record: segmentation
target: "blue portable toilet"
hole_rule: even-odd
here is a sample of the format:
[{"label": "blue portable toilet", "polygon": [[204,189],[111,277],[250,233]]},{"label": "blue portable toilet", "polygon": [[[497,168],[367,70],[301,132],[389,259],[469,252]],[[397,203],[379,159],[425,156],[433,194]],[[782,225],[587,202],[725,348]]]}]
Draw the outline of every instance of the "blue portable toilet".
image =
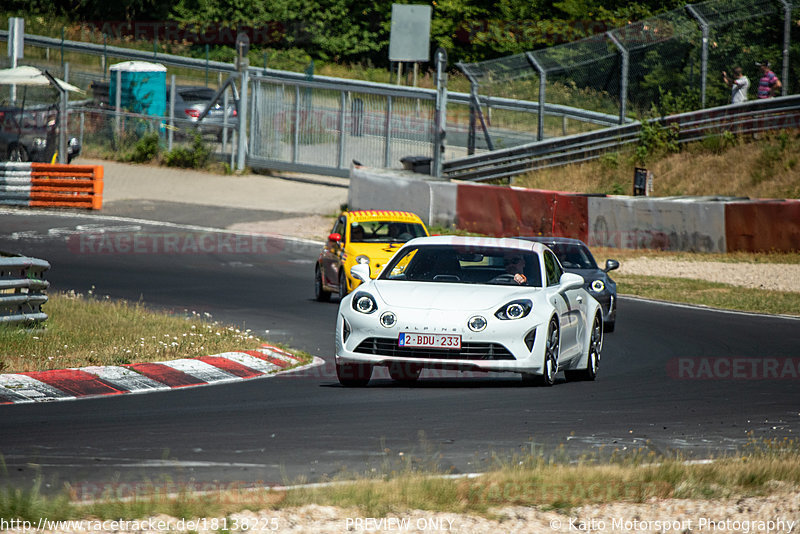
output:
[{"label": "blue portable toilet", "polygon": [[121,108],[131,112],[149,115],[164,116],[166,111],[166,67],[162,64],[139,61],[127,61],[110,66],[109,103],[112,107],[116,107],[116,96],[117,72],[120,72],[121,98]]}]

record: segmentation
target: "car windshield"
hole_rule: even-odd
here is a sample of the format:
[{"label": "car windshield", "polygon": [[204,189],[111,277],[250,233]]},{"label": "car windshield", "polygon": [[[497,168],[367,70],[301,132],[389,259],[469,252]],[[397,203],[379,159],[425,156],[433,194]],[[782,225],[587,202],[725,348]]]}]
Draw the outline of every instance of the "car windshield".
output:
[{"label": "car windshield", "polygon": [[183,100],[187,102],[203,102],[211,100],[215,94],[215,90],[201,88],[199,89],[194,89],[190,90],[178,91]]},{"label": "car windshield", "polygon": [[390,242],[405,243],[413,238],[428,236],[422,224],[415,223],[411,223],[387,221],[365,221],[351,223],[350,234],[350,241],[354,243],[363,242]]},{"label": "car windshield", "polygon": [[550,247],[556,255],[565,269],[598,269],[597,265],[589,250],[584,246],[573,244],[551,244]]},{"label": "car windshield", "polygon": [[[542,281],[538,255],[533,252],[510,248],[445,245],[424,245],[415,247],[408,247],[394,257],[379,278],[383,280],[400,280],[420,282],[439,282],[469,284],[517,285],[541,287]],[[515,279],[515,273],[523,276]]]}]

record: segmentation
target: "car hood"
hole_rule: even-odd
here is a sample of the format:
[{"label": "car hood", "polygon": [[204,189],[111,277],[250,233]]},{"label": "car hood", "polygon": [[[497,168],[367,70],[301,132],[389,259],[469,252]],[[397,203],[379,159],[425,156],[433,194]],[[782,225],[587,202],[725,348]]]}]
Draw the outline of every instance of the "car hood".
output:
[{"label": "car hood", "polygon": [[349,245],[346,249],[346,253],[354,258],[360,255],[367,255],[370,259],[370,266],[372,271],[372,275],[376,276],[385,263],[399,250],[403,243],[357,243]]},{"label": "car hood", "polygon": [[388,306],[404,308],[421,308],[433,310],[456,311],[475,311],[492,310],[510,301],[521,298],[532,298],[541,288],[494,285],[486,285],[451,283],[418,282],[379,280],[374,282],[372,286],[377,294]]}]

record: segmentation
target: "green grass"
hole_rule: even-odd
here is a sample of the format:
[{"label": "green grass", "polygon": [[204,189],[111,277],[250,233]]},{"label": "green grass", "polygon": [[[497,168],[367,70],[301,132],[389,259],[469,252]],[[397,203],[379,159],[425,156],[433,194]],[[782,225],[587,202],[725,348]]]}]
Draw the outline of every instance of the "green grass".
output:
[{"label": "green grass", "polygon": [[701,280],[635,275],[614,275],[620,294],[632,295],[660,300],[706,306],[717,308],[758,313],[800,315],[800,293],[760,290]]},{"label": "green grass", "polygon": [[0,361],[0,373],[47,370],[96,365],[117,365],[197,357],[229,351],[255,349],[265,343],[250,330],[213,321],[210,315],[182,309],[171,314],[149,310],[142,304],[101,298],[91,294],[83,296],[72,293],[50,293],[48,302],[42,307],[49,317],[40,328],[31,331],[12,326],[0,327],[0,345],[3,357]]},{"label": "green grass", "polygon": [[89,517],[104,519],[139,519],[159,514],[182,518],[221,517],[244,510],[270,510],[316,504],[358,510],[359,514],[371,517],[382,517],[411,510],[464,513],[495,517],[497,508],[509,505],[531,506],[546,510],[568,511],[581,505],[620,502],[642,503],[650,499],[722,499],[771,495],[796,491],[800,483],[800,447],[795,439],[776,439],[752,441],[735,454],[715,458],[712,463],[691,463],[679,455],[663,455],[644,449],[625,452],[613,451],[603,459],[597,456],[584,456],[577,461],[571,460],[557,450],[552,454],[522,454],[502,462],[480,476],[452,478],[414,468],[410,460],[398,471],[385,471],[325,486],[305,487],[289,490],[243,489],[205,494],[185,492],[169,495],[158,491],[159,485],[154,484],[154,495],[140,495],[132,499],[111,498],[84,504],[70,497],[69,488],[56,497],[42,495],[38,486],[26,491],[13,489],[0,490],[0,517],[35,521],[42,517],[53,519],[77,519]]},{"label": "green grass", "polygon": [[715,253],[697,253],[681,251],[667,251],[648,249],[620,249],[604,247],[593,247],[592,251],[599,264],[601,259],[614,258],[622,261],[645,257],[650,258],[683,261],[704,261],[726,263],[771,264],[800,264],[800,253],[772,252],[755,253],[747,252]]}]

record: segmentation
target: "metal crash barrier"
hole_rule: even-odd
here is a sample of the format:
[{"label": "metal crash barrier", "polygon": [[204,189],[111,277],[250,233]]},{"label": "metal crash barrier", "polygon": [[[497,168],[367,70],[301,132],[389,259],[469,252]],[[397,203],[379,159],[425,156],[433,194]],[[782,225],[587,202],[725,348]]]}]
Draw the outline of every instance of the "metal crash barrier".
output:
[{"label": "metal crash barrier", "polygon": [[0,205],[6,205],[32,207],[50,207],[81,208],[98,210],[102,209],[103,177],[103,166],[14,162],[2,162],[0,166]]},{"label": "metal crash barrier", "polygon": [[0,255],[0,324],[37,323],[46,320],[48,316],[42,310],[42,305],[48,301],[46,290],[50,285],[44,278],[44,273],[51,267],[48,261],[29,257]]}]

